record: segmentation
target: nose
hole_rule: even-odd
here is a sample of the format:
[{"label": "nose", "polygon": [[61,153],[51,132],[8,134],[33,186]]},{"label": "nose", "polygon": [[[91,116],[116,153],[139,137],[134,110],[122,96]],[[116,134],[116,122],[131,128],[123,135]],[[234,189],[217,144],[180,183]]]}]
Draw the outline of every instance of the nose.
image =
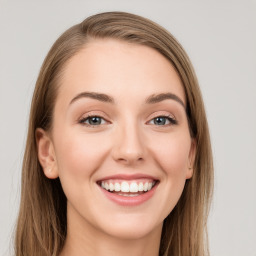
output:
[{"label": "nose", "polygon": [[125,165],[133,165],[137,163],[142,162],[145,160],[146,154],[146,149],[145,140],[143,140],[143,135],[141,130],[135,125],[128,125],[130,126],[123,127],[119,127],[114,136],[113,143],[114,144],[112,150],[112,156],[114,160],[121,163]]}]

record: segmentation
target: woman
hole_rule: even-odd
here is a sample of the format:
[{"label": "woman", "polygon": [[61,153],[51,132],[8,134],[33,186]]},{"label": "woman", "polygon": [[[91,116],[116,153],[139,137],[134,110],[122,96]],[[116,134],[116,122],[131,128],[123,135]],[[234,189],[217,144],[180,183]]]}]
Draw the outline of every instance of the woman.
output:
[{"label": "woman", "polygon": [[26,149],[23,164],[21,202],[16,234],[16,255],[153,255],[202,256],[208,254],[206,225],[213,184],[213,172],[211,148],[206,117],[200,90],[191,64],[183,49],[170,33],[151,21],[135,15],[119,12],[109,12],[92,16],[67,30],[53,45],[42,66],[37,82],[32,101]]}]

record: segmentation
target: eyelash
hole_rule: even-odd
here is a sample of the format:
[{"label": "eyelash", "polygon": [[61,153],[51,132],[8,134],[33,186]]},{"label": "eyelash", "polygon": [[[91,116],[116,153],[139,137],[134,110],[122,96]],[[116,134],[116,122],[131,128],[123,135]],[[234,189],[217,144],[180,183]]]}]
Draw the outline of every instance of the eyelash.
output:
[{"label": "eyelash", "polygon": [[[98,127],[100,125],[96,125],[86,124],[85,121],[91,119],[89,118],[97,117],[95,118],[100,118],[102,121],[102,119],[105,120],[104,118],[98,115],[89,115],[85,117],[80,120],[79,123],[83,125],[88,127],[92,127],[92,128],[94,127]],[[105,122],[107,122],[106,120]]]},{"label": "eyelash", "polygon": [[[79,123],[85,126],[93,128],[95,127],[99,127],[101,125],[103,124],[94,125],[85,123],[85,122],[91,118],[100,118],[102,121],[102,119],[106,122],[107,122],[104,118],[98,115],[89,115],[85,117],[80,120],[79,119]],[[176,121],[173,117],[166,115],[159,115],[161,116],[157,116],[150,120],[151,121],[152,121],[158,118],[163,118],[167,119],[170,123],[169,124],[159,125],[154,124],[154,125],[159,126],[165,126],[165,127],[167,126],[176,125],[178,124],[177,119]]]},{"label": "eyelash", "polygon": [[156,117],[155,117],[149,121],[151,121],[154,120],[158,118],[164,118],[166,119],[171,123],[169,124],[165,125],[167,124],[161,125],[159,126],[166,126],[177,125],[178,124],[176,119],[175,119],[169,115],[161,115]]}]

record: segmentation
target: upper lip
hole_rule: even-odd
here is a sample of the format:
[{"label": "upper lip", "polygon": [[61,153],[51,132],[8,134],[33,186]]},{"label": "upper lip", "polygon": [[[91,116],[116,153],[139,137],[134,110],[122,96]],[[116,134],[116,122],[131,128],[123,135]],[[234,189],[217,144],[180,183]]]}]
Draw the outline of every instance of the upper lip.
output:
[{"label": "upper lip", "polygon": [[106,176],[103,178],[98,180],[98,181],[102,181],[112,179],[129,180],[144,179],[142,178],[147,179],[157,180],[159,179],[155,177],[150,175],[139,173],[135,174],[118,174],[114,175]]}]

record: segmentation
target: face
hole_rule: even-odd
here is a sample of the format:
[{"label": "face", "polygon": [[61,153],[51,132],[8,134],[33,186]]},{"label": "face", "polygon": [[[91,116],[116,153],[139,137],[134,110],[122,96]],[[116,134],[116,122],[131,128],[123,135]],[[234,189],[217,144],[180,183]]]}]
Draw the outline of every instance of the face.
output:
[{"label": "face", "polygon": [[192,177],[192,171],[189,167],[193,164],[195,150],[193,141],[190,136],[185,108],[186,102],[183,86],[176,72],[168,60],[158,52],[148,47],[109,39],[90,42],[67,63],[62,76],[54,110],[53,130],[50,136],[38,129],[39,160],[44,168],[45,175],[49,178],[59,177],[67,200],[68,222],[75,223],[84,230],[93,229],[115,237],[130,238],[139,238],[161,229],[163,221],[173,209],[180,197],[186,180]]}]

